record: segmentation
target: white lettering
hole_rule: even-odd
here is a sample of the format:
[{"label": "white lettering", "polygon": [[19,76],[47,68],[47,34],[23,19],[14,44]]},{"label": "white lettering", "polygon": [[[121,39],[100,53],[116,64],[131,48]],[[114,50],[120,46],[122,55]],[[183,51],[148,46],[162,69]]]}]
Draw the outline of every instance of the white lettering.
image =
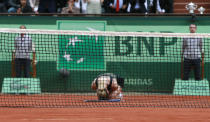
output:
[{"label": "white lettering", "polygon": [[130,79],[126,78],[125,80],[125,84],[128,85],[144,85],[149,86],[153,85],[153,83],[152,79]]},{"label": "white lettering", "polygon": [[188,85],[184,85],[179,89],[188,90],[207,90],[208,89],[207,86],[192,86]]}]

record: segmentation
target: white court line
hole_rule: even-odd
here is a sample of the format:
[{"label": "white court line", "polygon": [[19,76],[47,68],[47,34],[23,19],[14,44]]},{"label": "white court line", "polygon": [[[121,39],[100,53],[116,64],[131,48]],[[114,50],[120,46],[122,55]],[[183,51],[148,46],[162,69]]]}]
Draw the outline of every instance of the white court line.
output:
[{"label": "white court line", "polygon": [[49,121],[47,120],[54,121],[61,121],[74,120],[113,120],[113,118],[107,118],[103,117],[105,118],[67,118],[69,119],[65,118],[59,118],[51,119],[47,118],[45,119],[37,118],[39,119],[22,119],[20,120],[26,121],[30,120],[31,122],[31,120],[42,121]]}]

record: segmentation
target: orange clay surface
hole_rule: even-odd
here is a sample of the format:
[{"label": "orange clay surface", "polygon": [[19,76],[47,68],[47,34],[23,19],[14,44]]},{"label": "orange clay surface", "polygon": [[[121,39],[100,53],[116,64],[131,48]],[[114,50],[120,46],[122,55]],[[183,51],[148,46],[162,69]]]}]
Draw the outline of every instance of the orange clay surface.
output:
[{"label": "orange clay surface", "polygon": [[125,95],[123,101],[119,102],[93,102],[87,103],[83,100],[92,99],[97,99],[96,96],[79,95],[55,94],[45,95],[0,95],[0,122],[210,122],[210,96],[181,96],[159,95],[139,95],[133,96],[129,95]]},{"label": "orange clay surface", "polygon": [[3,107],[12,107],[33,108],[64,108],[81,107],[85,108],[92,107],[132,107],[137,107],[137,108],[141,107],[172,108],[210,108],[210,96],[183,96],[161,95],[134,95],[136,96],[130,95],[124,95],[123,100],[120,102],[84,102],[84,100],[95,100],[98,98],[95,96],[69,94],[71,95],[65,94],[41,94],[39,95],[0,95],[0,108]]},{"label": "orange clay surface", "polygon": [[124,108],[117,107],[113,108],[0,108],[0,121],[3,122],[210,122],[210,109],[204,108],[205,109],[199,108]]}]

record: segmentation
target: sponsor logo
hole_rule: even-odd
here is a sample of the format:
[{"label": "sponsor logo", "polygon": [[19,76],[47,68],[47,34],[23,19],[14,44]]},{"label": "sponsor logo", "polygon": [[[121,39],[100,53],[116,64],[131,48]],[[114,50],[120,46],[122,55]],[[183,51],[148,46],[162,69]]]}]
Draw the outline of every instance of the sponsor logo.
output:
[{"label": "sponsor logo", "polygon": [[10,90],[19,90],[17,91],[21,90],[24,90],[29,89],[29,85],[25,83],[21,82],[21,80],[14,80],[14,81],[10,83]]},{"label": "sponsor logo", "polygon": [[132,79],[126,78],[125,80],[125,84],[128,85],[142,85],[149,86],[153,85],[153,83],[152,79],[145,79],[147,78],[143,79]]},{"label": "sponsor logo", "polygon": [[179,88],[177,89],[182,90],[208,90],[208,86],[199,86],[187,85],[183,85]]}]

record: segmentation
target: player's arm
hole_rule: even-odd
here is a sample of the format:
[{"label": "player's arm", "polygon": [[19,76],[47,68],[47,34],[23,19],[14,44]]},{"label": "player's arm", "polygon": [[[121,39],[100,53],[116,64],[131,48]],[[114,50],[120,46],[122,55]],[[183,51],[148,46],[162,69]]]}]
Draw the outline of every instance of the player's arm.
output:
[{"label": "player's arm", "polygon": [[114,91],[118,89],[118,84],[116,79],[117,78],[113,79],[111,87],[112,89],[112,91]]},{"label": "player's arm", "polygon": [[91,87],[94,91],[95,90],[97,89],[96,84],[96,80],[95,78],[91,85]]},{"label": "player's arm", "polygon": [[111,93],[109,96],[110,99],[122,99],[122,88],[118,85],[117,89],[112,92]]}]

